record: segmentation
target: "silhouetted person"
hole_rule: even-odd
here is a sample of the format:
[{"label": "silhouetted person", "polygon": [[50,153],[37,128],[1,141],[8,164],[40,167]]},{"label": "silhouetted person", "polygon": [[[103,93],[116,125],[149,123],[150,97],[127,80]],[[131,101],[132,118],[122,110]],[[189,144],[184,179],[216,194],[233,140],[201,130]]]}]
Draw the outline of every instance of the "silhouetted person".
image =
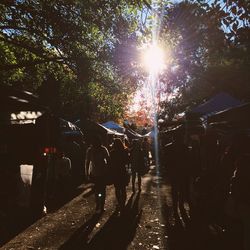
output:
[{"label": "silhouetted person", "polygon": [[188,197],[190,209],[191,210],[195,209],[196,205],[195,188],[195,183],[197,179],[201,174],[201,161],[200,146],[199,137],[196,135],[192,135],[192,137],[190,138],[188,154],[188,163],[187,161],[189,176],[188,174],[189,180],[188,179],[189,182]]},{"label": "silhouetted person", "polygon": [[110,158],[107,148],[102,145],[100,137],[96,136],[93,136],[92,141],[92,145],[88,148],[86,156],[86,164],[85,162],[86,176],[87,176],[92,180],[95,185],[94,186],[95,195],[96,203],[96,211],[99,212],[103,212],[104,210],[105,201],[106,195],[106,183],[104,178],[106,173],[106,168],[108,167]]},{"label": "silhouetted person", "polygon": [[145,160],[147,165],[150,165],[149,150],[150,152],[150,144],[147,137],[146,136],[143,140],[142,144],[142,148]]},{"label": "silhouetted person", "polygon": [[81,139],[78,141],[80,148],[80,179],[82,183],[85,179],[86,180],[85,174],[84,167],[86,156],[87,146],[85,141]]},{"label": "silhouetted person", "polygon": [[132,191],[135,192],[135,183],[136,177],[137,175],[138,183],[138,190],[141,191],[141,177],[144,167],[144,157],[143,153],[139,140],[133,140],[132,147],[130,153],[130,159],[132,175]]},{"label": "silhouetted person", "polygon": [[250,170],[249,166],[250,162],[250,152],[249,148],[250,144],[250,140],[244,139],[243,138],[241,147],[241,152],[235,162],[236,170],[234,176],[232,180],[232,184],[231,188],[232,194],[236,207],[237,215],[241,221],[243,225],[244,239],[244,250],[250,250]]},{"label": "silhouetted person", "polygon": [[56,191],[55,195],[59,195],[61,199],[63,196],[65,199],[65,195],[69,194],[71,177],[71,161],[67,156],[66,158],[63,152],[58,152],[56,161],[55,162],[55,179]]},{"label": "silhouetted person", "polygon": [[81,184],[81,183],[83,179],[83,168],[84,162],[82,166],[82,149],[79,143],[75,141],[71,141],[70,138],[67,138],[67,140],[63,148],[65,152],[65,154],[71,161],[71,169],[72,183],[75,187]]},{"label": "silhouetted person", "polygon": [[218,136],[215,130],[211,129],[209,129],[205,132],[207,133],[201,138],[201,151],[203,162],[202,161],[202,166],[203,170],[208,171],[212,171],[215,169],[218,162],[219,152],[220,148],[219,147],[218,140]]},{"label": "silhouetted person", "polygon": [[183,137],[181,132],[177,131],[175,133],[173,142],[166,145],[164,150],[166,159],[166,167],[167,175],[169,178],[171,185],[171,192],[173,204],[173,208],[175,217],[178,217],[178,207],[181,212],[185,211],[184,206],[184,200],[188,185],[188,176],[186,163],[187,157],[187,149],[183,141]]},{"label": "silhouetted person", "polygon": [[155,138],[153,138],[151,143],[150,146],[151,159],[153,164],[155,164],[155,159],[156,161],[155,157],[156,153],[155,151],[156,151],[155,145],[156,147],[155,142]]},{"label": "silhouetted person", "polygon": [[126,166],[128,163],[128,152],[124,146],[121,140],[122,139],[116,138],[114,141],[113,148],[110,153],[111,166],[112,172],[114,178],[114,182],[115,192],[118,204],[118,209],[122,212],[125,206],[126,198],[126,187],[128,183],[127,182],[127,171]]}]

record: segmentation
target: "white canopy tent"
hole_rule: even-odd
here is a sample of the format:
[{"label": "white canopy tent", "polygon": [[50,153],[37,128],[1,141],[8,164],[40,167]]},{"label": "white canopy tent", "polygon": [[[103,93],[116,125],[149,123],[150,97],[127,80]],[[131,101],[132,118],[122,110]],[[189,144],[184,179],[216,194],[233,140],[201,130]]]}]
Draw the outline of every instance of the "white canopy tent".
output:
[{"label": "white canopy tent", "polygon": [[126,129],[113,121],[108,121],[108,122],[101,124],[103,126],[107,128],[108,129],[110,129],[116,131],[120,133],[124,133],[125,130]]}]

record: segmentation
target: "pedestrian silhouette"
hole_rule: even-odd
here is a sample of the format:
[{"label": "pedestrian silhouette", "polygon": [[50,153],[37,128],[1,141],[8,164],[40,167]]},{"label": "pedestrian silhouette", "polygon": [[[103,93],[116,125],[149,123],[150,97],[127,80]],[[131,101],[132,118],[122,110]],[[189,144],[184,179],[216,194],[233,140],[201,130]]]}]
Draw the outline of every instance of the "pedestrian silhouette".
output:
[{"label": "pedestrian silhouette", "polygon": [[135,192],[135,185],[136,177],[137,175],[138,183],[138,190],[141,191],[141,177],[145,166],[143,150],[142,149],[139,140],[133,140],[132,144],[132,148],[130,152],[130,159],[132,175],[132,191]]},{"label": "pedestrian silhouette", "polygon": [[96,211],[100,213],[104,211],[105,200],[106,196],[106,183],[105,176],[106,178],[107,169],[109,166],[110,157],[107,148],[102,145],[101,140],[98,136],[93,136],[92,141],[92,145],[88,148],[86,158],[86,162],[85,167],[86,171],[86,175],[94,184],[94,188],[96,204]]},{"label": "pedestrian silhouette", "polygon": [[243,240],[244,250],[250,250],[250,190],[250,170],[249,166],[250,160],[250,152],[249,148],[250,144],[250,140],[246,138],[242,138],[241,141],[241,148],[240,146],[241,151],[239,155],[235,161],[236,170],[233,177],[231,187],[232,196],[234,201],[234,204],[236,215],[241,222],[243,226]]},{"label": "pedestrian silhouette", "polygon": [[182,132],[177,130],[174,135],[173,141],[165,146],[166,167],[167,175],[169,179],[171,186],[171,193],[173,204],[174,215],[177,219],[178,215],[178,210],[179,208],[181,213],[185,211],[184,206],[184,200],[186,193],[188,185],[187,160],[187,149],[184,143]]},{"label": "pedestrian silhouette", "polygon": [[113,148],[110,153],[110,158],[112,173],[114,180],[115,193],[118,204],[118,209],[121,213],[124,209],[126,200],[126,187],[128,183],[128,179],[127,177],[128,175],[126,165],[127,167],[128,161],[128,152],[124,146],[121,140],[122,139],[116,138],[114,141]]}]

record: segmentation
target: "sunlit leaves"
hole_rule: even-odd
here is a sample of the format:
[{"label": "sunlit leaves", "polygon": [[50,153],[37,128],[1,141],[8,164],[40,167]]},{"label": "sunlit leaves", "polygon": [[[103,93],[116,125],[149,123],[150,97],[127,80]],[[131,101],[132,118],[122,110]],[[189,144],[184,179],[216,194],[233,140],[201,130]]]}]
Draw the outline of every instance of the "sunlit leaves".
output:
[{"label": "sunlit leaves", "polygon": [[[90,83],[89,88],[91,99],[93,117],[98,120],[103,121],[110,119],[117,119],[118,117],[122,117],[122,116],[124,112],[124,105],[126,102],[127,98],[126,93],[121,92],[121,93],[117,91],[116,93],[113,92],[106,88],[102,85],[100,83],[96,83],[92,82],[94,83]],[[121,84],[120,87],[122,88]]]},{"label": "sunlit leaves", "polygon": [[[89,92],[95,99],[96,106],[103,116],[107,115],[115,117],[122,116],[122,106],[125,102],[124,93],[127,93],[135,76],[129,72],[125,75],[113,65],[113,53],[117,44],[122,43],[128,39],[132,33],[138,31],[137,18],[138,8],[140,9],[144,1],[140,0],[123,1],[95,0],[79,1],[79,0],[23,1],[15,0],[11,1],[2,1],[0,5],[0,26],[1,38],[0,54],[3,58],[0,67],[5,72],[1,72],[1,81],[13,85],[17,84],[23,88],[36,90],[51,73],[54,78],[60,81],[61,87],[62,106],[67,114],[76,113],[82,109],[90,110],[88,106]],[[88,90],[89,82],[94,82],[102,88]],[[113,99],[112,93],[115,97],[115,104],[108,100]],[[128,89],[120,87],[123,82]],[[105,100],[98,97],[108,96]],[[95,95],[95,91],[100,94]]]}]

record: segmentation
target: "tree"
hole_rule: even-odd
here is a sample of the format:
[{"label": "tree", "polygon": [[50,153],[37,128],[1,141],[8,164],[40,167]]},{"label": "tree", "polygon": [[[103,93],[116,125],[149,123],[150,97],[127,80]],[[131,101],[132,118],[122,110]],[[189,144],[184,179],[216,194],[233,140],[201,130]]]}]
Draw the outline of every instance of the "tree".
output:
[{"label": "tree", "polygon": [[[226,33],[227,38],[231,38],[237,36],[240,27],[249,27],[249,21],[250,5],[249,1],[239,0],[221,0],[223,1],[215,0],[211,1],[201,0],[203,1],[199,1],[200,6],[204,9],[211,15],[215,18],[220,21]],[[196,1],[192,0],[191,2],[195,2]]]},{"label": "tree", "polygon": [[[186,1],[175,5],[171,8],[167,9],[160,36],[162,43],[166,43],[171,47],[172,53],[172,59],[171,66],[162,75],[161,81],[165,83],[167,93],[171,94],[174,90],[176,98],[161,104],[163,118],[167,114],[170,120],[177,113],[182,111],[189,106],[195,105],[197,103],[219,91],[226,91],[238,96],[249,98],[249,89],[247,82],[247,78],[249,74],[246,68],[249,67],[249,43],[248,38],[249,26],[244,27],[233,30],[234,20],[229,24],[231,33],[226,33],[222,25],[223,20],[227,17],[231,17],[234,6],[238,10],[240,6],[235,6],[236,1],[229,1],[231,5],[227,7],[227,13],[223,8],[218,1],[210,5],[204,2],[196,3]],[[245,9],[244,14],[246,17],[246,9]],[[244,57],[244,52],[248,52]],[[230,35],[233,31],[234,36]]]},{"label": "tree", "polygon": [[[0,66],[1,71],[5,72],[1,77],[2,82],[13,85],[13,80],[27,88],[27,81],[36,82],[32,88],[37,89],[53,70],[55,80],[60,81],[61,94],[63,98],[63,104],[69,112],[71,108],[80,112],[82,109],[89,110],[89,106],[93,97],[98,103],[98,95],[89,91],[95,91],[95,88],[91,88],[92,84],[105,86],[101,90],[111,93],[113,84],[122,86],[125,81],[127,83],[132,82],[129,75],[123,76],[119,75],[116,67],[112,66],[113,60],[113,53],[117,44],[127,40],[130,34],[134,32],[137,28],[137,20],[136,11],[144,1],[109,1],[105,0],[99,1],[93,0],[83,1],[73,0],[47,1],[43,0],[37,1],[2,1],[0,5],[0,11],[1,15],[0,20],[0,49],[1,53],[9,56],[7,61],[1,61]],[[119,95],[123,96],[124,86],[116,94],[118,99]],[[69,87],[76,94],[76,98],[68,92]],[[112,116],[122,115],[122,113],[115,110]],[[70,95],[66,97],[66,92]],[[66,87],[65,91],[61,89]]]}]

